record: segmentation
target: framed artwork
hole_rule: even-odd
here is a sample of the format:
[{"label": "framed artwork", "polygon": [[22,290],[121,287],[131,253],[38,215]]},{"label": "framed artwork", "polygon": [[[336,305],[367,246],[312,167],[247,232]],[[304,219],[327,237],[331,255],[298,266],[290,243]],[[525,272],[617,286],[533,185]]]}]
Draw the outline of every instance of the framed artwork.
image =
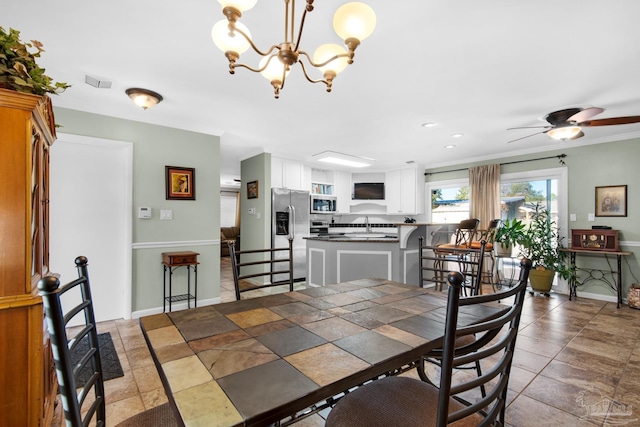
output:
[{"label": "framed artwork", "polygon": [[618,185],[616,186],[605,186],[595,187],[595,215],[601,217],[627,217],[627,185]]},{"label": "framed artwork", "polygon": [[166,177],[165,175],[166,197],[167,200],[195,200],[195,169],[191,168],[171,166],[165,166]]},{"label": "framed artwork", "polygon": [[247,198],[250,199],[258,198],[259,190],[258,185],[258,181],[252,181],[247,183]]}]

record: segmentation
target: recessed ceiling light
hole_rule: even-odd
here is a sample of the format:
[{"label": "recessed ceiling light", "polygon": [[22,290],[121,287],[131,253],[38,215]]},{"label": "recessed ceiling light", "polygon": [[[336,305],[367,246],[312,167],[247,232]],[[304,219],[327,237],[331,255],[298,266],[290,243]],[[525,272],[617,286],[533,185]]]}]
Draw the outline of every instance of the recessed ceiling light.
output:
[{"label": "recessed ceiling light", "polygon": [[461,133],[455,133],[450,136],[454,138],[459,138],[463,136],[465,134]]},{"label": "recessed ceiling light", "polygon": [[449,145],[445,145],[444,148],[449,149],[455,148],[455,145],[451,144]]},{"label": "recessed ceiling light", "polygon": [[426,122],[421,125],[421,126],[427,128],[434,127],[438,124],[434,122]]}]

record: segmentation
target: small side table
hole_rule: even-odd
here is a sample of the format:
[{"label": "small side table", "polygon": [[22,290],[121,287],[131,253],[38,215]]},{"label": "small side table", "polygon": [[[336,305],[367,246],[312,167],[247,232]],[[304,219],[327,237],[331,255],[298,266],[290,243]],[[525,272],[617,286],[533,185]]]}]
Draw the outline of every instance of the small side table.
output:
[{"label": "small side table", "polygon": [[[190,308],[190,301],[194,300],[194,307],[197,307],[197,265],[199,264],[197,260],[199,253],[187,251],[181,252],[168,252],[162,253],[163,275],[163,312],[166,311],[166,303],[169,302],[169,312],[171,312],[173,302],[183,301],[187,300],[187,307]],[[172,295],[172,276],[174,271],[181,267],[186,267],[187,271],[187,294]],[[194,273],[194,295],[191,294],[191,272],[192,268]],[[169,291],[167,296],[167,271],[169,278]]]}]

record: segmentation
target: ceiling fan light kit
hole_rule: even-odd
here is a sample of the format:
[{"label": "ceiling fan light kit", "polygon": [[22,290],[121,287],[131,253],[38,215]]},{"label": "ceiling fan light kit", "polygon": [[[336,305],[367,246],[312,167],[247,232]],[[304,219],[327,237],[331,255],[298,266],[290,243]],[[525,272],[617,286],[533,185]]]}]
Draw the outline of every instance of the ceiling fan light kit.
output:
[{"label": "ceiling fan light kit", "polygon": [[[263,52],[256,45],[247,27],[239,21],[243,12],[255,6],[258,0],[218,0],[226,19],[218,22],[212,27],[212,38],[215,44],[225,55],[229,62],[229,72],[234,75],[236,67],[242,67],[254,72],[259,72],[270,82],[274,89],[274,97],[278,99],[292,65],[299,63],[305,78],[312,83],[325,83],[327,93],[331,91],[334,78],[350,64],[352,65],[356,47],[374,31],[376,23],[376,17],[373,9],[364,3],[358,2],[347,3],[338,8],[333,19],[334,30],[343,41],[347,49],[336,44],[323,44],[315,52],[313,56],[301,49],[300,44],[307,13],[313,11],[314,0],[307,0],[297,31],[297,38],[295,38],[296,29],[294,24],[296,0],[285,0],[285,40],[279,44],[272,45],[269,49]],[[238,62],[241,55],[250,48],[262,57],[257,68]],[[319,69],[324,78],[314,80],[307,72],[307,66]]]},{"label": "ceiling fan light kit", "polygon": [[581,132],[581,128],[577,126],[562,126],[564,127],[559,127],[548,130],[548,136],[553,139],[562,141],[567,140],[573,138]]},{"label": "ceiling fan light kit", "polygon": [[619,117],[591,120],[591,118],[605,111],[605,108],[595,107],[590,107],[586,108],[569,108],[552,112],[543,117],[550,124],[545,126],[530,126],[510,128],[507,130],[539,128],[544,130],[519,138],[509,141],[509,143],[528,138],[543,133],[547,133],[550,138],[563,141],[568,140],[574,140],[584,136],[583,128],[588,127],[640,123],[640,116],[633,116]]}]

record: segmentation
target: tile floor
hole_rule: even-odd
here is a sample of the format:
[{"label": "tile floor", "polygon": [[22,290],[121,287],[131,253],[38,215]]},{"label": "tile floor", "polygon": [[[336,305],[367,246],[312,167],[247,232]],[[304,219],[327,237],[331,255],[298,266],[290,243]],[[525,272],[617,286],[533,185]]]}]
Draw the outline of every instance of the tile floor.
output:
[{"label": "tile floor", "polygon": [[[640,426],[640,369],[636,366],[640,361],[640,311],[623,306],[619,309],[612,303],[583,299],[569,301],[565,295],[553,294],[549,298],[527,295],[524,308],[510,382],[509,404],[506,414],[507,425],[514,427],[537,426]],[[108,425],[113,425],[139,412],[165,402],[167,398],[143,337],[137,320],[118,320],[99,324],[99,332],[110,332],[120,357],[125,376],[105,382]],[[222,258],[221,263],[222,302],[235,300],[229,258]],[[324,426],[324,418],[319,414],[297,422],[297,427]],[[54,425],[59,425],[61,416],[58,411]],[[602,411],[603,405],[609,405],[610,411]],[[273,291],[274,287],[256,292]]]}]

